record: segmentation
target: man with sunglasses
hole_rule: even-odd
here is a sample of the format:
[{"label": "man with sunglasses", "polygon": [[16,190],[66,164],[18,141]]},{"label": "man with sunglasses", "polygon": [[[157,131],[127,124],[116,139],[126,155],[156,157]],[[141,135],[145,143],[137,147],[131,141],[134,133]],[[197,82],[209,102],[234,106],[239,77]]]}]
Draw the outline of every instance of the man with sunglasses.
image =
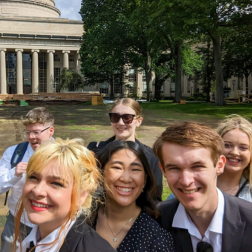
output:
[{"label": "man with sunglasses", "polygon": [[176,198],[160,203],[158,207],[160,212],[159,222],[163,228],[172,233],[174,239],[176,252],[247,252],[252,251],[252,241],[251,237],[252,231],[252,203],[240,199],[223,193],[216,186],[217,180],[217,176],[223,172],[226,160],[222,154],[222,150],[224,146],[223,140],[214,130],[207,126],[196,122],[185,122],[178,125],[173,125],[167,128],[155,142],[153,148],[154,152],[160,160],[160,167],[167,181],[169,186]]},{"label": "man with sunglasses", "polygon": [[[54,118],[52,113],[47,109],[43,107],[38,107],[31,110],[22,118],[22,122],[25,128],[22,132],[24,138],[28,140],[28,145],[24,145],[26,149],[22,150],[23,154],[22,160],[14,167],[11,166],[13,154],[16,152],[17,145],[9,147],[4,153],[0,161],[0,194],[7,192],[11,189],[11,194],[8,200],[8,205],[9,211],[5,225],[4,229],[1,235],[1,252],[11,251],[11,244],[14,239],[14,220],[15,208],[18,201],[22,193],[23,186],[25,182],[25,174],[28,162],[34,151],[36,151],[43,142],[52,139],[54,132]],[[24,232],[23,235],[27,236],[33,226],[29,221],[25,214],[21,218],[22,226],[19,228]]]}]

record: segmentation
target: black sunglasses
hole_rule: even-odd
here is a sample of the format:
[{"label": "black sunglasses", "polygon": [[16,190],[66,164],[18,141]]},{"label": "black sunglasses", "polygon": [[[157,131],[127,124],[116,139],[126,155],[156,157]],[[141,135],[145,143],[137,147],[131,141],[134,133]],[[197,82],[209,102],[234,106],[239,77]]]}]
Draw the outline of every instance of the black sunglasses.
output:
[{"label": "black sunglasses", "polygon": [[119,122],[120,118],[122,118],[123,122],[126,124],[131,124],[135,116],[136,115],[130,114],[125,114],[121,115],[117,113],[109,113],[110,120],[112,123],[116,123]]},{"label": "black sunglasses", "polygon": [[211,244],[206,242],[200,241],[199,243],[198,241],[197,248],[197,252],[213,252],[213,248]]}]

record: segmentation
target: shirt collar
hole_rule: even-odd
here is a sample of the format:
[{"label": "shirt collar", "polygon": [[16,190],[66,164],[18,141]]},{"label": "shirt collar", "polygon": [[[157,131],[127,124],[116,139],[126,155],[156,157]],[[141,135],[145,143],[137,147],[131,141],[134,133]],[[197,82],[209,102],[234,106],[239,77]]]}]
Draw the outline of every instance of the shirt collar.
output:
[{"label": "shirt collar", "polygon": [[[180,203],[176,212],[173,219],[172,227],[178,228],[187,229],[191,236],[192,235],[193,235],[197,237],[201,237],[199,232],[198,230],[192,221],[190,217],[182,204]],[[222,234],[223,227],[224,207],[224,197],[221,191],[217,188],[218,196],[218,203],[217,208],[210,224],[208,228],[205,233],[206,236],[208,236],[209,232],[213,232],[217,233]]]}]

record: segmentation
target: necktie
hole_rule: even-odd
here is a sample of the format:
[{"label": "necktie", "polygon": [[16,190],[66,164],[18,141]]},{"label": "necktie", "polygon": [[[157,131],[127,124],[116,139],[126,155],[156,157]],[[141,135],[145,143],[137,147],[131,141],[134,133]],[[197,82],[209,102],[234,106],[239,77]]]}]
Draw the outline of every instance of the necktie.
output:
[{"label": "necktie", "polygon": [[33,242],[31,240],[29,248],[26,249],[26,252],[28,252],[35,246]]}]

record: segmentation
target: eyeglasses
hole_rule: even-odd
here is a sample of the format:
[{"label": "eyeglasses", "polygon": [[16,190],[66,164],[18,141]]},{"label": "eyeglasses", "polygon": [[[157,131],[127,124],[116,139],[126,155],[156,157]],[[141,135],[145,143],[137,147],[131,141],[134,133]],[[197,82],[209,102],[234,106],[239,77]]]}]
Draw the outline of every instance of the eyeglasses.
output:
[{"label": "eyeglasses", "polygon": [[22,132],[24,137],[27,138],[32,134],[34,137],[38,137],[41,133],[50,128],[51,126],[48,127],[42,130],[32,131],[23,130]]},{"label": "eyeglasses", "polygon": [[130,114],[125,114],[121,115],[117,113],[109,113],[110,120],[112,123],[116,123],[119,122],[120,118],[122,118],[123,122],[126,124],[131,124],[133,120],[136,115]]},{"label": "eyeglasses", "polygon": [[207,242],[200,241],[199,243],[198,241],[197,248],[197,252],[213,252],[213,248],[211,244]]}]

